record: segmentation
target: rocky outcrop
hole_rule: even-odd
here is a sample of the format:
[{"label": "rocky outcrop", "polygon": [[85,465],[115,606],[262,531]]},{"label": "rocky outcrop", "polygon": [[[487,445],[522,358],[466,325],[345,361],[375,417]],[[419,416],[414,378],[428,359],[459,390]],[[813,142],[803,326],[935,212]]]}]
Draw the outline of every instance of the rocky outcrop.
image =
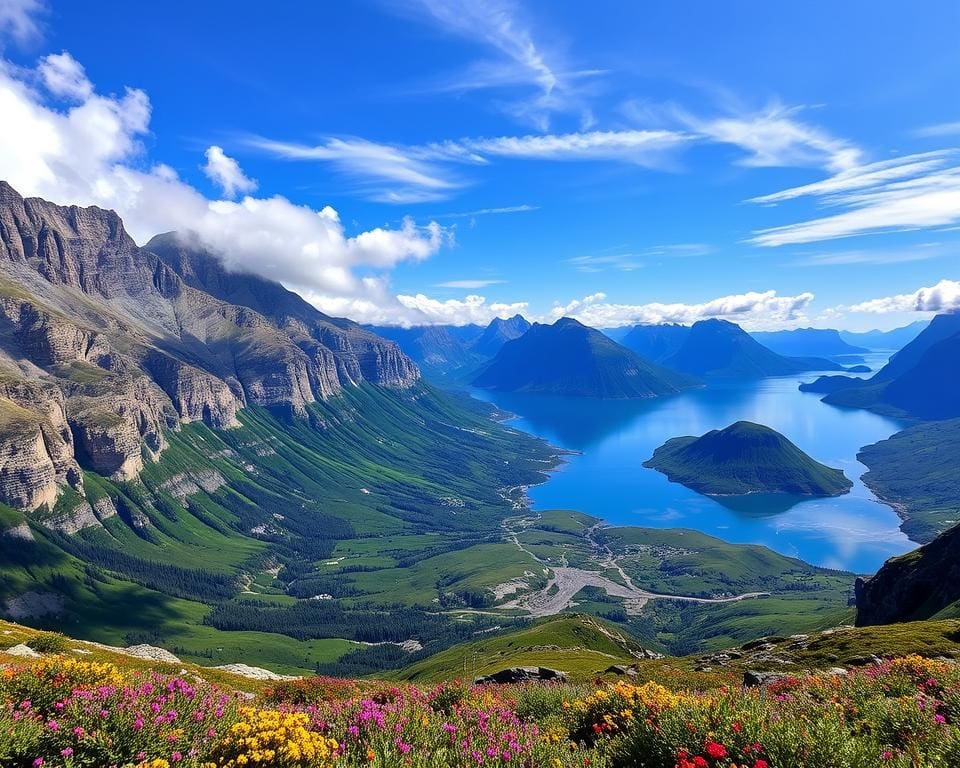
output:
[{"label": "rocky outcrop", "polygon": [[56,468],[45,441],[40,417],[8,400],[0,400],[0,499],[11,506],[23,509],[32,509],[42,505],[53,506],[59,494]]},{"label": "rocky outcrop", "polygon": [[[0,403],[8,403],[0,417],[0,500],[24,510],[54,504],[64,484],[83,491],[81,468],[128,481],[167,446],[166,432],[185,422],[201,421],[218,430],[239,426],[238,412],[248,405],[279,409],[302,418],[312,402],[335,397],[343,388],[364,383],[403,388],[417,381],[420,373],[398,347],[348,321],[327,317],[279,284],[259,277],[228,272],[219,259],[199,249],[183,247],[175,237],[156,238],[153,249],[138,248],[115,213],[95,207],[59,206],[40,199],[24,198],[0,181]],[[104,515],[94,507],[63,515],[56,524],[65,531],[92,524]]]},{"label": "rocky outcrop", "polygon": [[185,363],[159,351],[152,351],[144,357],[144,366],[171,400],[181,420],[186,422],[202,421],[215,428],[230,428],[238,425],[237,412],[244,406],[243,389],[238,380],[224,381],[203,370]]},{"label": "rocky outcrop", "polygon": [[960,603],[960,525],[945,532],[931,542],[905,555],[888,560],[874,576],[868,579],[858,579],[855,587],[857,612],[856,625],[867,626],[930,618],[952,605]]},{"label": "rocky outcrop", "polygon": [[252,274],[228,270],[221,258],[205,249],[190,236],[169,233],[153,238],[144,248],[155,254],[187,284],[229,303],[250,308],[271,320],[317,361],[318,368],[323,368],[329,391],[367,381],[381,386],[407,387],[419,380],[419,371],[396,343],[385,340],[350,321],[329,317],[277,282]]},{"label": "rocky outcrop", "polygon": [[475,678],[474,683],[478,685],[487,684],[511,684],[536,681],[549,682],[565,682],[567,678],[566,673],[554,669],[543,667],[512,667],[488,675]]}]

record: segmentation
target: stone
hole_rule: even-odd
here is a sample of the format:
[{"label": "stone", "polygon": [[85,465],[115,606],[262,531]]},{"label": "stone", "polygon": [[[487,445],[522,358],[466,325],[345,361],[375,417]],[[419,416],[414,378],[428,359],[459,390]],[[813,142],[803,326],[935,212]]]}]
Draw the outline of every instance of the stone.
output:
[{"label": "stone", "polygon": [[749,670],[744,672],[743,677],[743,686],[748,688],[755,687],[763,687],[772,683],[785,679],[788,675],[775,672],[765,672]]},{"label": "stone", "polygon": [[492,674],[475,678],[474,683],[479,685],[484,684],[507,684],[536,681],[547,682],[565,682],[567,678],[566,673],[549,668],[541,667],[511,667]]},{"label": "stone", "polygon": [[27,658],[37,658],[43,655],[25,644],[19,644],[5,650],[4,653],[13,656]]}]

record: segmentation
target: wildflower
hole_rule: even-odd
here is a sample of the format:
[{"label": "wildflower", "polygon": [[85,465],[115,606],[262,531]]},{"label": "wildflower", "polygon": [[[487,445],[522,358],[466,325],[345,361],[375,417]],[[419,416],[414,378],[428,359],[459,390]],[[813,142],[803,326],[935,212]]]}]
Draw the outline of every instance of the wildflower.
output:
[{"label": "wildflower", "polygon": [[721,759],[727,756],[727,750],[725,746],[716,742],[708,740],[705,744],[705,753],[711,758],[717,760]]}]

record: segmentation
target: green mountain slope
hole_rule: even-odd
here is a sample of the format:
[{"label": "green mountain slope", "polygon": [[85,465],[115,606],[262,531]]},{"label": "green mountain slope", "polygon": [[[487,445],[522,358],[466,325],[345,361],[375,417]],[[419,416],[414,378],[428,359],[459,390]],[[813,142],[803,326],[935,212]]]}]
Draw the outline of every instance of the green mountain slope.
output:
[{"label": "green mountain slope", "polygon": [[636,641],[612,624],[587,615],[571,614],[549,618],[522,628],[469,641],[433,655],[391,674],[394,679],[422,682],[436,682],[455,678],[470,679],[512,667],[540,666],[561,670],[576,678],[586,678],[601,673],[613,664],[631,664],[644,656],[643,649]]},{"label": "green mountain slope", "polygon": [[666,474],[671,481],[681,483],[701,493],[709,495],[735,495],[757,493],[778,493],[808,496],[833,496],[848,492],[852,486],[841,470],[833,469],[815,461],[782,435],[766,426],[742,421],[721,430],[713,430],[700,437],[674,437],[655,451],[653,457],[643,464]]},{"label": "green mountain slope", "polygon": [[675,393],[698,383],[693,378],[648,362],[596,330],[589,328],[570,318],[562,318],[552,325],[535,324],[522,336],[505,344],[497,355],[474,380],[475,386],[508,391],[551,393],[561,395],[607,399],[649,398]]},{"label": "green mountain slope", "polygon": [[870,469],[862,479],[883,501],[893,506],[904,521],[902,528],[912,539],[921,543],[929,542],[938,534],[960,522],[960,419],[918,424],[895,434],[891,438],[862,448],[857,458]]},{"label": "green mountain slope", "polygon": [[960,416],[960,389],[955,385],[960,373],[960,313],[937,315],[919,335],[902,349],[874,376],[866,380],[851,379],[846,386],[837,386],[840,382],[813,382],[812,391],[830,391],[823,401],[840,406],[864,408],[895,417],[926,419],[948,419]]}]

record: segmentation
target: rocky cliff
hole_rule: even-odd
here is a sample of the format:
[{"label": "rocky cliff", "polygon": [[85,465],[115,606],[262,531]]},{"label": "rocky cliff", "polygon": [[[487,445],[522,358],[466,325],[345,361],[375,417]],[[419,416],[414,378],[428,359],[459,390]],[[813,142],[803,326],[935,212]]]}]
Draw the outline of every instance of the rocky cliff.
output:
[{"label": "rocky cliff", "polygon": [[874,577],[858,580],[856,584],[857,626],[865,626],[931,618],[942,613],[956,614],[960,599],[960,525],[942,534],[931,542],[908,554],[888,560]]},{"label": "rocky cliff", "polygon": [[[53,505],[64,486],[82,490],[82,469],[128,481],[167,446],[167,433],[185,422],[201,421],[218,430],[238,425],[238,413],[248,405],[268,407],[295,416],[304,415],[309,404],[366,381],[378,386],[406,387],[418,381],[419,370],[396,346],[348,321],[329,318],[280,285],[255,276],[230,273],[213,254],[181,246],[174,235],[154,239],[155,251],[135,245],[115,213],[94,207],[62,207],[40,199],[23,198],[5,182],[0,186],[0,501],[24,510]],[[79,510],[79,520],[97,521],[91,510]]]}]

